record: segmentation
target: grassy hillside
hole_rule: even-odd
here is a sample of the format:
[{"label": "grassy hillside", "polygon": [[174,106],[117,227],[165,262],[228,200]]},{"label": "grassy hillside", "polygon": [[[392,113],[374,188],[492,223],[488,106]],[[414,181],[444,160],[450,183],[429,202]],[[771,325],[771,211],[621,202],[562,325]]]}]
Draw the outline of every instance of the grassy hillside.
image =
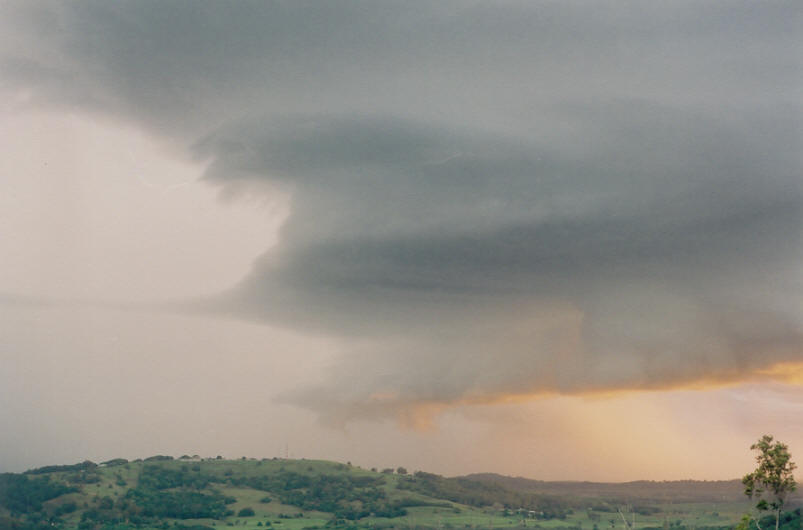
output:
[{"label": "grassy hillside", "polygon": [[[223,526],[295,530],[319,528],[512,528],[530,527],[599,530],[625,527],[624,519],[637,528],[732,528],[749,506],[739,498],[711,498],[705,491],[719,492],[717,485],[706,490],[705,483],[683,484],[686,492],[702,492],[697,503],[694,498],[672,499],[655,494],[660,488],[646,488],[652,495],[632,495],[634,486],[581,483],[530,483],[499,476],[445,478],[434,474],[368,470],[332,462],[303,460],[207,459],[184,457],[177,459],[159,456],[130,462],[120,458],[97,465],[91,462],[64,466],[49,466],[18,474],[0,474],[0,529],[39,529],[124,530],[142,528],[205,530]],[[665,485],[669,492],[679,483],[653,483]]]}]

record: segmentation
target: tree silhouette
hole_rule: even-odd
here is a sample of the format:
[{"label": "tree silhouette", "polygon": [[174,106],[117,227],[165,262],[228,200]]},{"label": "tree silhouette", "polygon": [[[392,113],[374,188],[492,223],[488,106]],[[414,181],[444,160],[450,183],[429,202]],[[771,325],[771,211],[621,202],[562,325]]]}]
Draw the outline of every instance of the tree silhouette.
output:
[{"label": "tree silhouette", "polygon": [[772,435],[764,435],[759,441],[751,446],[751,450],[759,451],[756,458],[758,466],[753,472],[744,476],[742,481],[745,486],[745,494],[752,499],[759,499],[756,508],[759,512],[759,516],[756,520],[757,527],[761,530],[759,521],[761,512],[768,511],[774,512],[776,517],[776,530],[778,530],[781,512],[788,494],[796,490],[796,483],[792,473],[796,466],[792,461],[787,445],[775,440]]}]

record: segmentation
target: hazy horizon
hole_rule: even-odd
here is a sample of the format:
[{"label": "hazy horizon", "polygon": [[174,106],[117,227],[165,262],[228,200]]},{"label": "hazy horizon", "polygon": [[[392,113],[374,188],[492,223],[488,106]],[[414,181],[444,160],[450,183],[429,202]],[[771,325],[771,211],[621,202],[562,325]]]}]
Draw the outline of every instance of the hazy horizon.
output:
[{"label": "hazy horizon", "polygon": [[[235,462],[243,460],[256,461],[263,460],[294,461],[327,462],[351,466],[357,469],[396,473],[399,467],[404,468],[404,473],[411,476],[418,472],[430,473],[424,469],[409,469],[403,466],[381,468],[374,466],[369,467],[353,461],[335,461],[324,459],[279,456],[263,457],[242,455],[238,456],[224,455],[165,455],[160,453],[152,455],[130,456],[130,458],[120,457],[129,462],[147,461],[148,458],[165,456],[177,462],[208,461],[228,461]],[[492,471],[476,471],[460,475],[442,475],[448,478],[472,477],[481,476],[495,476],[539,482],[571,483],[627,484],[637,482],[653,482],[657,483],[666,482],[737,482],[741,483],[743,477],[735,477],[728,479],[707,480],[703,479],[694,479],[656,480],[638,479],[623,481],[590,481],[578,479],[574,480],[545,480],[535,477],[502,474]],[[93,461],[89,459],[74,462],[46,464],[42,466],[20,470],[9,470],[3,472],[21,473],[19,472],[34,471],[51,466],[58,466],[82,464],[87,461],[97,465],[103,465],[107,461]]]},{"label": "hazy horizon", "polygon": [[749,448],[762,434],[771,434],[803,455],[803,64],[800,52],[803,14],[795,2],[666,3],[413,1],[73,2],[8,0],[0,4],[0,423],[0,472],[78,461],[169,454],[281,456],[328,459],[381,468],[402,466],[447,475],[490,472],[548,480],[733,479],[754,466]]}]

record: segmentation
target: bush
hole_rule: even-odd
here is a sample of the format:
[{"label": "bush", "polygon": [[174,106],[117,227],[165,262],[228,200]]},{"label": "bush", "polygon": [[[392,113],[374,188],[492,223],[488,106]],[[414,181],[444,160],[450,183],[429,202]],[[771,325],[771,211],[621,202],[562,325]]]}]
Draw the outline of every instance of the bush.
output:
[{"label": "bush", "polygon": [[255,513],[253,509],[249,507],[247,507],[240,510],[237,515],[239,517],[250,517],[255,515]]},{"label": "bush", "polygon": [[7,508],[11,513],[30,513],[42,510],[42,502],[56,498],[64,494],[76,491],[76,489],[51,480],[49,476],[37,478],[30,478],[26,475],[8,473],[10,474],[0,474],[0,506]]},{"label": "bush", "polygon": [[225,497],[219,494],[207,494],[191,491],[163,491],[140,487],[128,491],[125,497],[126,500],[133,501],[142,511],[142,515],[146,517],[156,517],[161,518],[165,517],[181,519],[210,518],[217,519],[230,515],[225,507]]},{"label": "bush", "polygon": [[127,464],[128,460],[124,458],[115,458],[101,463],[101,465],[110,466],[114,466]]}]

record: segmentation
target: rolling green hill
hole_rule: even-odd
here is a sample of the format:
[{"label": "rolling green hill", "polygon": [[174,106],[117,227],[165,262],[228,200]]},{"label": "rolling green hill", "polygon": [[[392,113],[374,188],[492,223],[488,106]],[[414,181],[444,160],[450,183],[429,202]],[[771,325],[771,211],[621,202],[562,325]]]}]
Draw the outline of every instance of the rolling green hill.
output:
[{"label": "rolling green hill", "polygon": [[[155,456],[142,460],[113,459],[107,462],[44,467],[17,474],[0,474],[0,529],[35,529],[126,530],[136,528],[195,530],[229,527],[294,530],[321,528],[512,528],[528,527],[600,530],[618,528],[655,528],[732,528],[750,506],[739,497],[721,495],[732,490],[731,484],[701,482],[628,484],[550,483],[492,475],[447,478],[424,472],[408,474],[403,469],[367,470],[345,464],[323,461],[274,459],[235,459]],[[799,509],[785,527],[790,529],[799,524]],[[669,493],[683,491],[683,498]]]}]

